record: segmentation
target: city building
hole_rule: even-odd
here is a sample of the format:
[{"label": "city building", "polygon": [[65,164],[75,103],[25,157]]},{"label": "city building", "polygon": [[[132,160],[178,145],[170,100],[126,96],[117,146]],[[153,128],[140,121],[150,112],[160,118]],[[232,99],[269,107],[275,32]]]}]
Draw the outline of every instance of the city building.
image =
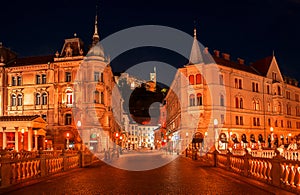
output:
[{"label": "city building", "polygon": [[300,105],[299,101],[300,89],[296,80],[283,76],[274,54],[249,65],[245,64],[244,60],[239,58],[235,61],[231,59],[229,54],[221,53],[216,50],[210,55],[207,48],[201,49],[197,40],[196,30],[195,29],[189,63],[179,68],[168,93],[165,99],[167,112],[166,122],[167,136],[171,136],[171,143],[173,148],[183,150],[192,143],[194,147],[198,147],[207,150],[214,146],[219,149],[236,148],[242,148],[277,147],[282,144],[287,144],[300,133]]},{"label": "city building", "polygon": [[[0,67],[0,127],[0,146],[4,149],[6,148],[18,150],[22,149],[26,150],[41,149],[61,149],[70,148],[81,149],[85,146],[90,149],[96,152],[109,148],[109,137],[116,131],[121,131],[121,126],[114,119],[112,112],[112,106],[113,102],[122,102],[121,96],[114,96],[119,100],[112,100],[112,93],[115,83],[109,60],[104,54],[104,50],[99,43],[98,25],[96,16],[91,48],[88,53],[85,51],[83,43],[75,34],[73,38],[66,39],[60,52],[56,51],[55,55],[18,58],[16,54],[1,44],[0,47],[0,56],[1,60]],[[19,146],[23,143],[23,147]]]}]

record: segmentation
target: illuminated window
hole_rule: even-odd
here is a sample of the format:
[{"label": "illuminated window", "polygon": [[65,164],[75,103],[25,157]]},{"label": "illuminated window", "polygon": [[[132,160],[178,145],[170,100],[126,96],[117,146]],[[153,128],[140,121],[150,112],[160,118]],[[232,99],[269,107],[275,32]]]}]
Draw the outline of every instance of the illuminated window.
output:
[{"label": "illuminated window", "polygon": [[196,84],[201,84],[201,74],[196,74]]},{"label": "illuminated window", "polygon": [[36,75],[36,84],[40,84],[41,83],[41,79],[40,75]]},{"label": "illuminated window", "polygon": [[35,97],[35,101],[36,99],[35,103],[36,105],[40,105],[40,94],[38,92]]},{"label": "illuminated window", "polygon": [[22,95],[20,93],[17,97],[17,105],[20,106],[21,106],[23,102],[22,99]]},{"label": "illuminated window", "polygon": [[42,96],[42,105],[47,105],[47,93],[43,93]]},{"label": "illuminated window", "polygon": [[11,99],[11,106],[16,106],[16,95],[14,94],[12,94]]},{"label": "illuminated window", "polygon": [[190,85],[194,85],[194,75],[190,75],[189,78],[189,83]]},{"label": "illuminated window", "polygon": [[66,99],[67,97],[66,101],[67,99],[67,104],[72,104],[73,102],[73,96],[72,91],[68,90],[66,93]]},{"label": "illuminated window", "polygon": [[191,94],[189,97],[190,106],[195,106],[195,98],[194,94]]},{"label": "illuminated window", "polygon": [[70,114],[66,114],[65,117],[65,125],[71,125],[72,123],[72,115]]},{"label": "illuminated window", "polygon": [[65,81],[67,82],[71,82],[71,72],[66,72],[65,75]]},{"label": "illuminated window", "polygon": [[46,84],[46,74],[42,74],[42,84]]},{"label": "illuminated window", "polygon": [[17,79],[17,84],[19,87],[22,83],[22,79],[21,76],[18,76]]},{"label": "illuminated window", "polygon": [[12,77],[12,86],[16,86],[16,77]]},{"label": "illuminated window", "polygon": [[200,106],[202,105],[202,95],[203,94],[199,93],[197,95],[197,105]]}]

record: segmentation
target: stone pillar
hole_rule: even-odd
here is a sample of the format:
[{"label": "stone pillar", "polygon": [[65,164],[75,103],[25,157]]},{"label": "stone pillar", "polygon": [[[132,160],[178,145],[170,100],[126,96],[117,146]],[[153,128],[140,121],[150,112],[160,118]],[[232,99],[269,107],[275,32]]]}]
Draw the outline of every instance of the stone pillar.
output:
[{"label": "stone pillar", "polygon": [[[18,143],[19,141],[18,137],[19,138],[18,134],[20,133],[17,131],[15,133],[15,150],[18,151],[19,151],[19,144]],[[23,139],[22,141],[24,141]],[[22,149],[23,149],[23,148],[22,147]]]},{"label": "stone pillar", "polygon": [[6,135],[6,133],[3,128],[3,148],[1,149],[5,149],[7,146]]},{"label": "stone pillar", "polygon": [[280,154],[278,150],[274,151],[276,152],[276,156],[274,157],[273,158],[271,162],[272,162],[271,176],[272,180],[272,184],[279,187],[281,184],[281,174],[279,174],[281,170],[280,162],[284,159]]},{"label": "stone pillar", "polygon": [[38,136],[36,132],[35,135],[34,147],[36,151],[39,150],[38,145]]},{"label": "stone pillar", "polygon": [[28,136],[27,134],[28,138],[27,140],[28,142],[28,151],[32,151],[32,128],[30,127],[28,127]]}]

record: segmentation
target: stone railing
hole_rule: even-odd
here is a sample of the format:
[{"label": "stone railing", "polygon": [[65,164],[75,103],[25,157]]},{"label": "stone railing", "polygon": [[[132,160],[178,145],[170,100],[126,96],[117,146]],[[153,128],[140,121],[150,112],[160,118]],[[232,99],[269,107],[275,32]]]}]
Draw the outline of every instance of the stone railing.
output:
[{"label": "stone railing", "polygon": [[232,172],[264,182],[286,190],[288,190],[296,193],[300,193],[300,162],[296,160],[288,160],[280,155],[279,151],[276,151],[275,155],[271,158],[254,157],[249,153],[245,149],[245,155],[234,155],[229,152],[226,154],[220,154],[217,150],[211,153],[207,153],[206,158],[213,166],[222,168]]},{"label": "stone railing", "polygon": [[68,151],[64,152],[60,151],[40,151],[38,152],[26,152],[22,153],[12,152],[6,152],[1,153],[0,163],[1,167],[0,169],[1,183],[1,187],[3,187],[23,182],[32,179],[41,177],[60,172],[65,171],[77,167],[83,167],[87,166],[91,164],[93,159],[92,154],[88,152]]}]

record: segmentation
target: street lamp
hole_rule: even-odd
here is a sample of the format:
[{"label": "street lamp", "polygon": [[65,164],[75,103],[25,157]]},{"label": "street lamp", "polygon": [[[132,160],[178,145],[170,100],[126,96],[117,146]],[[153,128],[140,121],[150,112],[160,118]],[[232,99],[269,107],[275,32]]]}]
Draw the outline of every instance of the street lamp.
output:
[{"label": "street lamp", "polygon": [[69,149],[69,138],[70,134],[68,132],[66,135],[67,142],[66,145],[67,149]]},{"label": "street lamp", "polygon": [[218,137],[217,128],[218,124],[218,120],[216,119],[215,118],[213,122],[214,124],[214,133],[215,137],[214,135],[215,141],[215,148],[217,151],[218,145],[218,141],[217,143]]}]

